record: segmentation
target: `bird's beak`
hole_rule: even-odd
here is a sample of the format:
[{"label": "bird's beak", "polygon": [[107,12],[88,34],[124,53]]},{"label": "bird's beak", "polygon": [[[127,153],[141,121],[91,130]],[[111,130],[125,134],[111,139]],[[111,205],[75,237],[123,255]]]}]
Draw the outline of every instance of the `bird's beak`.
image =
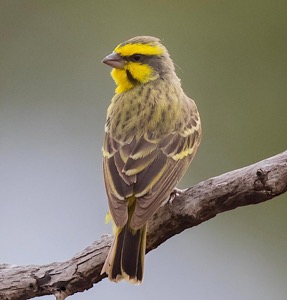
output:
[{"label": "bird's beak", "polygon": [[114,68],[121,69],[123,69],[125,65],[125,61],[124,60],[118,53],[114,52],[110,54],[103,59],[102,62]]}]

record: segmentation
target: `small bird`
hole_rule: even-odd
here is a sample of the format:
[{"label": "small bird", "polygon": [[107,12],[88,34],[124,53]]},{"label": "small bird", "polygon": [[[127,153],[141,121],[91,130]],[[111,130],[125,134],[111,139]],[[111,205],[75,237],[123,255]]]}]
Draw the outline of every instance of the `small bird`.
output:
[{"label": "small bird", "polygon": [[104,58],[102,62],[112,67],[111,75],[117,86],[115,93],[107,112],[103,150],[103,164],[104,178],[110,212],[115,226],[115,235],[114,240],[102,270],[102,274],[106,272],[110,280],[116,282],[125,279],[135,284],[141,283],[143,279],[144,259],[146,247],[147,221],[156,212],[160,206],[168,200],[176,185],[185,173],[197,150],[201,139],[201,126],[199,114],[195,103],[183,93],[180,81],[175,72],[174,65],[167,50],[158,38],[147,36],[138,36],[119,44],[112,53]]}]

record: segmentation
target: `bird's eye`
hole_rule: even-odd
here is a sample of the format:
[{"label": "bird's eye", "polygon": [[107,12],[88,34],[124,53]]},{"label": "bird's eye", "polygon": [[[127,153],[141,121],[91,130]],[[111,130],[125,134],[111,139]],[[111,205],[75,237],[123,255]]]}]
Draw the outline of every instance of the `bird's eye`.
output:
[{"label": "bird's eye", "polygon": [[133,62],[134,61],[135,62],[139,62],[141,59],[141,55],[137,54],[135,54],[131,56]]}]

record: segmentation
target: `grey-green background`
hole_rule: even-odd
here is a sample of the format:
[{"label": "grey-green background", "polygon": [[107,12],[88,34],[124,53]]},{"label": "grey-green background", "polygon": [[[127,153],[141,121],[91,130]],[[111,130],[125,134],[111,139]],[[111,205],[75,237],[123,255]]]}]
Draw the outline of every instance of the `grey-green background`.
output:
[{"label": "grey-green background", "polygon": [[[101,148],[106,110],[114,91],[114,84],[109,75],[110,69],[99,61],[111,52],[117,44],[136,35],[152,35],[161,38],[177,66],[177,71],[187,94],[197,101],[203,124],[203,140],[197,156],[180,186],[187,187],[212,176],[253,163],[285,150],[287,145],[287,2],[259,0],[227,1],[196,0],[190,1],[52,1],[1,0],[0,5],[0,216],[0,263],[23,264],[41,264],[68,259],[105,233],[111,232],[111,228],[103,223],[107,207],[101,168]],[[263,204],[241,208],[224,214],[172,238],[146,257],[145,280],[141,286],[132,286],[127,283],[114,284],[104,280],[88,291],[74,295],[70,299],[190,299],[287,300],[287,196],[283,196]]]}]

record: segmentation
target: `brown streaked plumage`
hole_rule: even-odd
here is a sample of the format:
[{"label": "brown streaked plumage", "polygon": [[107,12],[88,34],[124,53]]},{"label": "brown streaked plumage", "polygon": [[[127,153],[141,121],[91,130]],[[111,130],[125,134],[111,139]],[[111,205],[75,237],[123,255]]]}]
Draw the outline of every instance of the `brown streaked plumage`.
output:
[{"label": "brown streaked plumage", "polygon": [[108,273],[110,279],[117,282],[123,278],[139,284],[142,280],[144,260],[146,232],[146,222],[169,197],[174,188],[186,171],[195,154],[201,139],[201,128],[199,115],[195,103],[184,94],[179,80],[175,73],[174,66],[165,47],[156,38],[144,36],[133,38],[118,46],[113,53],[105,58],[104,62],[115,68],[112,75],[118,85],[116,92],[108,109],[103,149],[104,159],[104,176],[110,211],[114,222],[117,228],[115,239],[102,271]]}]

